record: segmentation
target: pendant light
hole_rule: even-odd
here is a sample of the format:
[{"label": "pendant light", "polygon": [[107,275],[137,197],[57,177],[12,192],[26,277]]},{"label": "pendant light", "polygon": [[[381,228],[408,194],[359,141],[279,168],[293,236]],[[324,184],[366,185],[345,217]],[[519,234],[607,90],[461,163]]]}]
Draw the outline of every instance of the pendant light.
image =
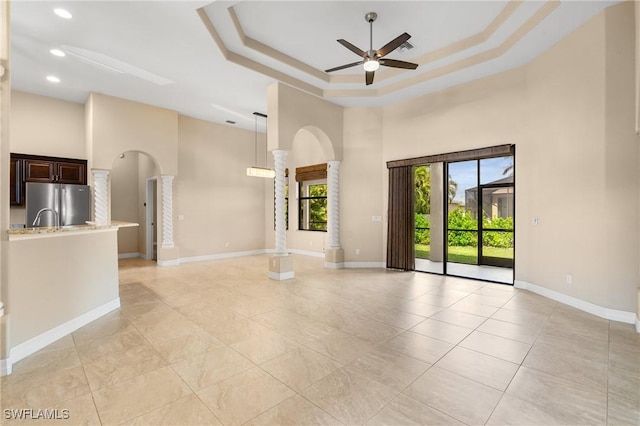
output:
[{"label": "pendant light", "polygon": [[[271,178],[275,178],[275,170],[266,167],[267,159],[267,145],[265,140],[265,167],[261,167],[255,166],[247,168],[246,172],[248,176],[254,177]],[[259,116],[265,118],[265,129],[266,127],[266,121],[267,115],[258,112],[254,112],[253,114],[255,118],[255,164],[257,164],[258,146],[258,137],[257,122]]]}]

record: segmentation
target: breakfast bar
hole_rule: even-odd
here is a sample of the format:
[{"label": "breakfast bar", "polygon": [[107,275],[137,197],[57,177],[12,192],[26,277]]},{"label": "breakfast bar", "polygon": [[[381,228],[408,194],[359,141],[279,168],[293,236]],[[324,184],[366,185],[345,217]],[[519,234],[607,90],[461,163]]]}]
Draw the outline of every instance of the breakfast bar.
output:
[{"label": "breakfast bar", "polygon": [[111,222],[105,225],[88,224],[61,227],[21,228],[8,230],[10,250],[8,274],[10,281],[20,285],[11,286],[5,306],[10,319],[8,326],[9,354],[5,368],[10,372],[12,364],[120,306],[118,283],[117,231],[120,227],[139,226],[135,223]]}]

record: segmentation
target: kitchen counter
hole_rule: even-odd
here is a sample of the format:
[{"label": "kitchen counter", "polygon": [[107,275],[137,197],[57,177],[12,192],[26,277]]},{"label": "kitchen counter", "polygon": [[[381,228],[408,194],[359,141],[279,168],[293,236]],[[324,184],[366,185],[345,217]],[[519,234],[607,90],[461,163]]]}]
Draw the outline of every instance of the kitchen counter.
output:
[{"label": "kitchen counter", "polygon": [[18,228],[7,230],[10,240],[29,236],[33,238],[35,237],[53,236],[70,233],[78,233],[115,229],[123,227],[131,227],[140,226],[136,223],[117,221],[112,221],[105,225],[98,225],[94,222],[87,222],[83,225],[77,225],[54,227],[40,227]]},{"label": "kitchen counter", "polygon": [[8,229],[8,280],[10,284],[6,295],[3,320],[8,324],[7,336],[8,358],[0,361],[0,366],[5,365],[8,373],[12,364],[18,361],[120,306],[118,275],[118,231],[120,227],[139,226],[135,223],[111,222],[101,227],[92,222],[84,225],[61,227]]}]

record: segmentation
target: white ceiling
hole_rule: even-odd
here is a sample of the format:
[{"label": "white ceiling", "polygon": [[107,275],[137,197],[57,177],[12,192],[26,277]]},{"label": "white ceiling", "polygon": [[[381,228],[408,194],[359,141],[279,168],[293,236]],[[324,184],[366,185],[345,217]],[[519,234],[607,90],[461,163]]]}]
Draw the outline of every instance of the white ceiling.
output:
[{"label": "white ceiling", "polygon": [[[487,39],[431,61],[425,61],[414,71],[402,71],[384,78],[380,70],[373,85],[365,88],[362,68],[356,67],[323,76],[322,70],[358,60],[357,56],[337,43],[335,39],[344,38],[364,50],[369,48],[369,25],[364,19],[365,12],[376,11],[379,16],[373,27],[373,48],[377,49],[406,30],[416,48],[406,52],[394,51],[387,58],[415,61],[428,54],[483,32],[509,4],[509,0],[483,1],[252,1],[236,2],[214,1],[42,1],[15,0],[12,4],[12,84],[15,89],[80,103],[84,103],[92,91],[171,109],[190,116],[216,122],[234,119],[239,127],[254,129],[253,111],[266,112],[266,88],[282,73],[304,88],[311,87],[328,100],[346,106],[380,105],[417,96],[526,64],[604,8],[620,1],[564,1],[523,34],[513,46],[496,57],[438,74],[439,70],[499,47],[542,12],[547,2],[524,0]],[[243,60],[262,66],[262,73],[227,60],[197,11],[203,9],[225,48]],[[234,25],[232,13],[246,36],[260,43],[260,49],[247,45]],[[54,7],[63,7],[74,15],[69,21],[53,14]],[[62,59],[48,53],[51,48],[63,49],[68,55]],[[45,80],[47,75],[57,75],[62,81],[54,85]],[[282,60],[282,54],[305,65],[299,66]]]}]

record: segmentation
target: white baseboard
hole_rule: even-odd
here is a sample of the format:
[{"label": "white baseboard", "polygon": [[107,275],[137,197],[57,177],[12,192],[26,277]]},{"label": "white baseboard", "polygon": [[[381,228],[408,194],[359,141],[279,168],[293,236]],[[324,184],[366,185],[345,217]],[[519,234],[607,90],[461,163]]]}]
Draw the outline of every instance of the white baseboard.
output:
[{"label": "white baseboard", "polygon": [[281,281],[285,280],[292,279],[295,277],[294,271],[291,271],[280,273],[269,271],[268,276],[269,278],[277,281]]},{"label": "white baseboard", "polygon": [[605,319],[632,324],[636,324],[636,329],[640,333],[637,317],[635,313],[607,308],[553,290],[523,281],[515,280],[514,287],[527,290],[532,292],[562,303]]},{"label": "white baseboard", "polygon": [[294,254],[320,258],[324,258],[325,257],[325,253],[323,252],[319,252],[306,250],[296,249],[289,249],[288,252]]},{"label": "white baseboard", "polygon": [[176,266],[180,264],[180,259],[173,259],[171,260],[157,260],[157,265],[160,266]]},{"label": "white baseboard", "polygon": [[0,362],[0,377],[7,376],[5,375],[10,375],[12,372],[12,365],[9,361],[9,359],[1,359]]},{"label": "white baseboard", "polygon": [[346,268],[385,268],[386,266],[387,265],[383,262],[344,262],[345,269]]},{"label": "white baseboard", "polygon": [[10,348],[8,359],[1,360],[0,369],[0,375],[10,374],[12,369],[12,365],[43,348],[87,324],[120,307],[120,301],[119,297],[111,301],[49,330],[33,338],[14,347]]},{"label": "white baseboard", "polygon": [[139,258],[144,258],[145,256],[141,253],[121,253],[119,254],[118,255],[118,259]]},{"label": "white baseboard", "polygon": [[328,262],[324,262],[324,267],[330,269],[344,269],[345,265],[345,263],[344,262],[334,263]]},{"label": "white baseboard", "polygon": [[249,256],[254,255],[264,254],[267,252],[262,249],[258,250],[254,250],[234,252],[223,253],[208,255],[180,258],[178,263],[187,263],[204,261],[225,259],[239,257]]}]

